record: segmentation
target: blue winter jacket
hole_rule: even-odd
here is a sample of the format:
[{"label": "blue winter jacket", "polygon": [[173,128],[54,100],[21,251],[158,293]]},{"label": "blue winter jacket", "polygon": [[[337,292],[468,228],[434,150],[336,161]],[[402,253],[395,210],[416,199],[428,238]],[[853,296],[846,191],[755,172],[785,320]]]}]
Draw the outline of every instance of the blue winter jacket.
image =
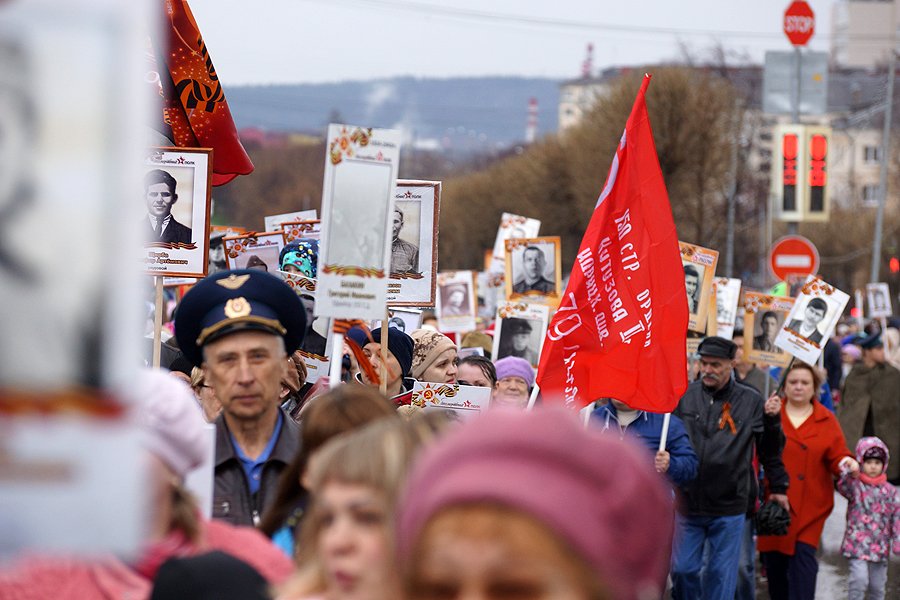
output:
[{"label": "blue winter jacket", "polygon": [[[671,415],[666,445],[666,450],[670,455],[670,464],[666,474],[675,486],[682,486],[696,477],[698,469],[698,459],[694,451],[682,421],[676,415]],[[636,437],[655,455],[658,450],[661,437],[664,415],[640,410],[639,417],[625,428],[625,433]],[[591,415],[592,426],[598,426],[604,430],[622,436],[615,406],[611,402],[594,410]]]}]

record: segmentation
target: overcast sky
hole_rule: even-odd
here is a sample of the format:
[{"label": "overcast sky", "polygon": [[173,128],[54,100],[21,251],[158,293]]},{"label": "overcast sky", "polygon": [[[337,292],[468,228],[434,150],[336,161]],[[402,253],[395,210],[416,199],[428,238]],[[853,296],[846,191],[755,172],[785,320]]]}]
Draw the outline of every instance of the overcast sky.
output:
[{"label": "overcast sky", "polygon": [[[507,75],[571,78],[579,76],[587,43],[594,44],[594,68],[678,59],[684,46],[700,59],[706,56],[718,43],[734,53],[762,62],[765,50],[788,50],[792,48],[782,32],[782,15],[791,0],[283,0],[188,0],[210,51],[219,76],[227,84],[327,82],[409,75],[428,77]],[[817,31],[809,46],[815,50],[827,50],[833,0],[811,0]]]}]

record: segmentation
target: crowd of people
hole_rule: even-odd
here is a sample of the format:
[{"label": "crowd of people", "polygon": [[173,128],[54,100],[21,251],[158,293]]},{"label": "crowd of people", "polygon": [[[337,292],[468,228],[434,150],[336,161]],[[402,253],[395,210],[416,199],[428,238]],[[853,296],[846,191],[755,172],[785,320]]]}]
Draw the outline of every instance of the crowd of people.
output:
[{"label": "crowd of people", "polygon": [[[841,549],[850,564],[849,598],[883,598],[889,557],[900,552],[900,497],[895,486],[899,473],[889,454],[900,451],[900,373],[892,362],[900,352],[900,334],[893,328],[856,332],[842,327],[826,347],[824,368],[794,361],[781,374],[744,360],[741,330],[730,339],[709,336],[700,343],[687,390],[670,416],[635,410],[618,398],[601,398],[578,414],[542,405],[530,361],[514,356],[491,360],[489,330],[453,340],[430,324],[410,332],[355,326],[348,331],[340,385],[309,381],[300,350],[313,318],[300,297],[278,277],[256,270],[220,271],[197,283],[178,304],[169,351],[171,372],[146,370],[134,387],[150,477],[146,538],[136,557],[23,557],[0,573],[0,598],[105,598],[450,599],[454,598],[713,599],[755,598],[757,556],[764,570],[771,599],[815,597],[818,544],[837,491],[848,499],[847,532]],[[424,410],[408,401],[416,380],[491,388],[491,409],[465,420],[452,412]],[[184,484],[186,475],[206,459],[213,462],[212,518],[207,520]],[[206,422],[216,427],[214,450],[204,442]],[[460,359],[461,348],[480,348]],[[300,270],[304,261],[286,260]]]}]

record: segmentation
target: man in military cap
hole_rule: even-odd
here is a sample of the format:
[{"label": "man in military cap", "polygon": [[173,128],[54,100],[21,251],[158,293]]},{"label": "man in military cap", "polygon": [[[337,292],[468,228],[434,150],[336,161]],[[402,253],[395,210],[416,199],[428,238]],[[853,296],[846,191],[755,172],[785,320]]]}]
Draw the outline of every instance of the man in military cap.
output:
[{"label": "man in military cap", "polygon": [[681,487],[685,500],[685,514],[679,519],[680,541],[673,559],[673,599],[678,600],[733,599],[747,509],[756,492],[756,478],[751,464],[755,447],[769,483],[770,499],[788,509],[787,495],[788,477],[781,459],[784,439],[780,423],[781,400],[775,394],[765,402],[755,389],[736,382],[732,374],[737,348],[733,342],[720,337],[707,337],[699,346],[701,378],[690,384],[674,413],[682,419],[699,461],[697,478]]},{"label": "man in military cap", "polygon": [[260,515],[273,499],[279,476],[293,458],[299,446],[299,428],[280,408],[281,381],[287,376],[288,357],[300,346],[305,329],[305,312],[296,294],[278,278],[258,270],[245,269],[218,273],[201,281],[185,295],[177,312],[175,324],[179,346],[190,361],[203,369],[205,383],[214,389],[224,409],[216,422],[215,479],[212,516],[240,525],[257,525]]},{"label": "man in military cap", "polygon": [[[885,442],[892,456],[900,456],[900,371],[887,362],[881,332],[876,332],[856,342],[862,350],[862,362],[854,366],[844,381],[838,413],[838,418],[843,430],[848,447],[853,448],[862,436],[877,436]],[[890,460],[887,465],[886,475],[892,483],[900,483],[900,460]]]},{"label": "man in military cap", "polygon": [[500,346],[498,350],[498,359],[510,356],[526,359],[530,365],[536,366],[539,358],[536,351],[530,347],[533,328],[527,319],[515,317],[508,317],[502,323]]}]

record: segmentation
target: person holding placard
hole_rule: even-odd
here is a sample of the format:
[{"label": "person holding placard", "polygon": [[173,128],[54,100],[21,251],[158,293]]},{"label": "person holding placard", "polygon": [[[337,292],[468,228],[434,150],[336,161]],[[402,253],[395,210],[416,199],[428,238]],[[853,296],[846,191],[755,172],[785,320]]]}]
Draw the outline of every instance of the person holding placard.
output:
[{"label": "person holding placard", "polygon": [[[413,364],[413,353],[415,345],[414,339],[399,330],[390,329],[388,335],[385,369],[387,377],[387,385],[385,393],[389,399],[413,390],[414,379],[410,378],[410,374]],[[359,346],[376,374],[381,378],[382,358],[382,328],[373,329],[369,337],[362,328],[354,327],[346,335]],[[358,375],[359,381],[367,385],[379,385],[371,380],[363,368]]]},{"label": "person holding placard", "polygon": [[305,312],[296,293],[279,278],[257,270],[248,269],[222,272],[199,281],[184,297],[176,315],[176,337],[186,358],[202,369],[205,382],[213,388],[222,406],[222,413],[216,420],[215,486],[213,496],[213,516],[236,524],[257,525],[261,514],[272,500],[278,479],[295,454],[300,439],[297,424],[280,407],[283,382],[287,377],[288,357],[301,345],[306,327]]}]

